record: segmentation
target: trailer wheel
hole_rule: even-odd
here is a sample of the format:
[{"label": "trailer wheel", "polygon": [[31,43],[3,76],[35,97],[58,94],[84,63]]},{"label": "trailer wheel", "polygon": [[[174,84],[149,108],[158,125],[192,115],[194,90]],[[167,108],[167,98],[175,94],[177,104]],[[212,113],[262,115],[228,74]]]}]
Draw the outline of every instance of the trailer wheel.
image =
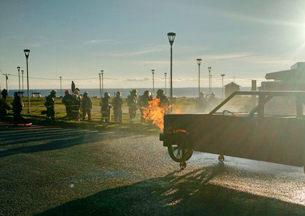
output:
[{"label": "trailer wheel", "polygon": [[225,160],[223,155],[219,155],[218,160],[220,161],[218,162],[223,162]]},{"label": "trailer wheel", "polygon": [[193,151],[190,144],[188,136],[186,133],[177,133],[179,134],[175,134],[175,136],[173,140],[172,139],[172,144],[168,145],[168,152],[171,158],[176,162],[184,162],[188,160],[189,160],[193,153]]}]

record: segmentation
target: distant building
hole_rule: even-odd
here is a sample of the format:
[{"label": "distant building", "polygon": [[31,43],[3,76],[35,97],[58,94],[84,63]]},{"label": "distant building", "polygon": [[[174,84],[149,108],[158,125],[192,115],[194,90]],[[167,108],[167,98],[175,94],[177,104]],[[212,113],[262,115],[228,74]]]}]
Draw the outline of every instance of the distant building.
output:
[{"label": "distant building", "polygon": [[235,91],[239,91],[240,90],[240,86],[237,84],[233,82],[230,83],[224,86],[225,88],[225,97],[228,97],[230,95]]},{"label": "distant building", "polygon": [[293,65],[292,65],[290,70],[279,71],[277,72],[267,73],[265,77],[268,80],[274,80],[272,81],[266,81],[261,83],[261,87],[260,90],[290,90],[298,90],[305,91],[305,62],[299,62]]}]

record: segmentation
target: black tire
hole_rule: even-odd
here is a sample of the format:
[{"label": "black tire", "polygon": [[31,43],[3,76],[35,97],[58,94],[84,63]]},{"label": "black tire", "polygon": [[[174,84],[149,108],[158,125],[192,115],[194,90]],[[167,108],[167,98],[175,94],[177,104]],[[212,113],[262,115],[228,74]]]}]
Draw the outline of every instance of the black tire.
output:
[{"label": "black tire", "polygon": [[176,136],[172,139],[172,143],[168,145],[168,152],[171,158],[176,162],[184,162],[188,160],[189,160],[193,153],[188,135],[185,133],[180,133],[173,135]]}]

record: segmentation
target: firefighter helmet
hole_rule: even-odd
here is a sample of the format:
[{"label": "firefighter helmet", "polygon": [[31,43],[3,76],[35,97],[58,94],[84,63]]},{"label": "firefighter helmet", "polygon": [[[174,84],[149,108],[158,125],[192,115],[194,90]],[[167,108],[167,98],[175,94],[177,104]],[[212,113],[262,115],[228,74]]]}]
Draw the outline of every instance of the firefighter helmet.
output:
[{"label": "firefighter helmet", "polygon": [[163,95],[164,91],[162,89],[158,89],[157,91],[157,95]]},{"label": "firefighter helmet", "polygon": [[131,92],[131,94],[137,94],[137,89],[133,89]]},{"label": "firefighter helmet", "polygon": [[107,92],[105,92],[104,95],[105,99],[106,97],[109,98],[110,98],[110,94]]},{"label": "firefighter helmet", "polygon": [[56,94],[58,92],[56,90],[52,90],[51,93],[52,94]]},{"label": "firefighter helmet", "polygon": [[116,94],[116,96],[121,97],[122,95],[122,93],[118,91]]},{"label": "firefighter helmet", "polygon": [[144,93],[144,95],[149,96],[150,96],[150,93],[147,89]]}]

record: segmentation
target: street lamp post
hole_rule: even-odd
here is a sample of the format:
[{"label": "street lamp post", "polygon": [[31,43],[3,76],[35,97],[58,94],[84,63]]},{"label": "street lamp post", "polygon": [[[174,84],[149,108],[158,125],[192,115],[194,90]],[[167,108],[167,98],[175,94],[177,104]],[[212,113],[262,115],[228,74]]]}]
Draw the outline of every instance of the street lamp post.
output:
[{"label": "street lamp post", "polygon": [[224,94],[223,96],[224,92],[224,87],[223,83],[225,74],[221,74],[222,80],[222,98],[224,98]]},{"label": "street lamp post", "polygon": [[203,59],[197,59],[198,69],[198,98],[200,95],[200,67],[202,60]]},{"label": "street lamp post", "polygon": [[170,32],[166,35],[168,35],[168,37],[170,45],[170,102],[172,106],[173,102],[173,84],[172,80],[173,82],[172,73],[172,46],[174,42],[174,40],[176,36],[176,34],[172,32]]},{"label": "street lamp post", "polygon": [[99,85],[100,95],[100,99],[102,96],[101,83],[101,73],[99,73]]},{"label": "street lamp post", "polygon": [[211,93],[211,76],[210,71],[211,73],[211,67],[208,67],[209,75],[209,96]]},{"label": "street lamp post", "polygon": [[103,89],[103,76],[104,72],[105,71],[101,70],[102,80],[102,96],[104,94]]},{"label": "street lamp post", "polygon": [[18,72],[19,86],[19,95],[20,93],[20,67],[18,66],[17,68]]},{"label": "street lamp post", "polygon": [[4,74],[6,78],[6,90],[9,91],[8,86],[8,75],[11,75],[9,74]]},{"label": "street lamp post", "polygon": [[60,77],[60,93],[62,97],[62,77],[60,75],[59,79]]},{"label": "street lamp post", "polygon": [[150,70],[152,71],[152,75],[153,87],[153,96],[154,94],[154,74],[155,70],[153,69],[154,70]]},{"label": "street lamp post", "polygon": [[166,77],[167,73],[164,73],[165,77],[165,95],[167,95],[166,90]]},{"label": "street lamp post", "polygon": [[23,79],[24,70],[21,70],[22,76],[22,96],[23,98],[24,86],[24,77]]},{"label": "street lamp post", "polygon": [[30,99],[29,84],[29,76],[28,63],[28,59],[30,52],[30,50],[29,49],[25,49],[24,51],[26,59],[27,73],[27,89],[28,105],[28,113],[30,113]]}]

